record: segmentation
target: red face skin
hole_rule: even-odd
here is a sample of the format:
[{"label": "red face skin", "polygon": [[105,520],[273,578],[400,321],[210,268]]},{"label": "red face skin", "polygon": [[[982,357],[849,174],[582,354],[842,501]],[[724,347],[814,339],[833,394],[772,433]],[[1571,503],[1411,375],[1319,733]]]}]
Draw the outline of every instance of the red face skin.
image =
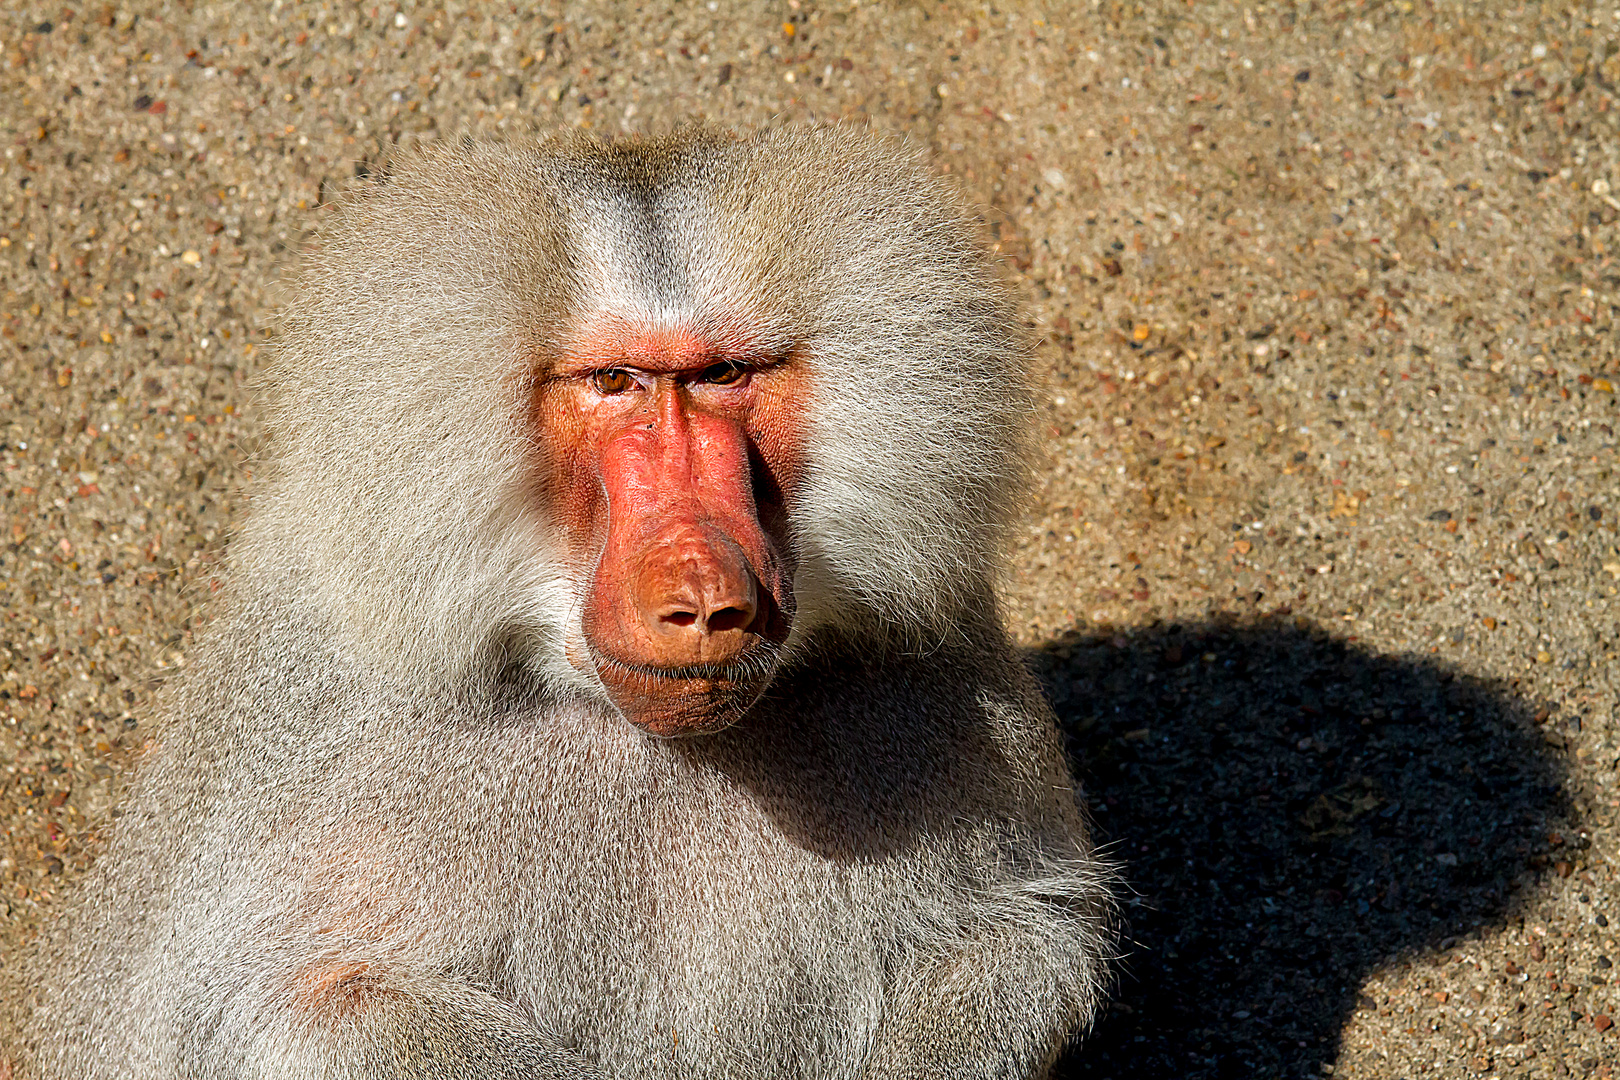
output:
[{"label": "red face skin", "polygon": [[582,617],[583,641],[570,645],[570,661],[597,676],[612,701],[631,722],[660,737],[714,732],[738,720],[772,677],[774,647],[787,638],[795,610],[785,508],[802,473],[803,419],[809,391],[808,373],[795,360],[763,357],[689,333],[610,323],[584,333],[536,386],[533,411],[554,515],[568,534],[574,563],[589,576]]}]

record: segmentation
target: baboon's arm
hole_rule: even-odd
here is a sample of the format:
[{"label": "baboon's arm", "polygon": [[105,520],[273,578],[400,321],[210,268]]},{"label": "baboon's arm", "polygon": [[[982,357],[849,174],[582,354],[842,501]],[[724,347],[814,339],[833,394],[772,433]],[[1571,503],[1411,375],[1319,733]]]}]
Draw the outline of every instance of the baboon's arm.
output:
[{"label": "baboon's arm", "polygon": [[1045,1076],[1077,1023],[1081,1006],[1073,998],[1074,974],[1054,970],[1050,956],[1032,942],[1002,939],[980,942],[953,961],[936,965],[913,984],[884,1020],[863,1080],[1036,1080]]},{"label": "baboon's arm", "polygon": [[359,978],[322,992],[316,999],[277,1004],[295,1011],[289,1018],[277,1007],[217,1012],[181,1038],[181,1075],[200,1080],[223,1080],[249,1076],[277,1080],[602,1080],[603,1073],[544,1033],[518,1009],[488,993],[446,976],[389,982]]}]

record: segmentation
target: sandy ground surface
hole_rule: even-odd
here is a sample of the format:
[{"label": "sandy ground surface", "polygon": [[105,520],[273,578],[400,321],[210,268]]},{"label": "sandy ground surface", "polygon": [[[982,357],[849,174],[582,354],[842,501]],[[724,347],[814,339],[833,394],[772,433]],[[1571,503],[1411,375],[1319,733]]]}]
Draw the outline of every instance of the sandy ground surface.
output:
[{"label": "sandy ground surface", "polygon": [[979,209],[1035,332],[1045,459],[1008,588],[1010,617],[1051,691],[1102,832],[1129,883],[1130,944],[1110,1011],[1060,1071],[1072,1077],[1608,1076],[1620,1058],[1616,857],[1620,544],[1615,425],[1620,14],[1605,6],[1411,3],[962,5],[816,2],[656,5],[31,5],[12,0],[0,31],[0,986],[30,936],[96,854],[121,774],[151,726],[154,687],[184,664],[251,474],[257,422],[250,384],[272,331],[278,269],[324,217],[323,200],[392,147],[445,136],[578,125],[611,135],[701,116],[743,126],[845,118],[903,135],[935,158]]}]

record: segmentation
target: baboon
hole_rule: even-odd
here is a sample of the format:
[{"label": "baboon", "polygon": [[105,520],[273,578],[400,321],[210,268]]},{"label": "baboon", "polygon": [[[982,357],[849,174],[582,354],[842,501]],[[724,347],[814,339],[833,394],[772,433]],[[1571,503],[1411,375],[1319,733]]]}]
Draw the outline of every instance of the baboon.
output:
[{"label": "baboon", "polygon": [[900,145],[847,129],[790,129],[745,136],[702,128],[610,144],[580,137],[432,147],[350,194],[310,255],[286,314],[265,418],[271,441],[209,637],[178,684],[104,859],[38,953],[24,1074],[67,1078],[1039,1077],[1097,1007],[1112,939],[1106,870],[1092,851],[1053,721],[1000,622],[992,579],[1025,472],[1029,400],[1017,317],[949,189]]}]

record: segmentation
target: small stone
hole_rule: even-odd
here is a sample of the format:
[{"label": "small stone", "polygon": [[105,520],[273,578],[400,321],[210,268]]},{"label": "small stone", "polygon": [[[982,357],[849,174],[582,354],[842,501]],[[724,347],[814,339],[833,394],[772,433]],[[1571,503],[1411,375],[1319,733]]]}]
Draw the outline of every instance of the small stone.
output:
[{"label": "small stone", "polygon": [[181,254],[181,261],[189,265],[196,265],[201,263],[201,256],[199,252],[193,249],[188,249]]},{"label": "small stone", "polygon": [[1593,1026],[1600,1032],[1605,1032],[1613,1026],[1613,1022],[1610,1016],[1606,1014],[1597,1014],[1592,1017]]},{"label": "small stone", "polygon": [[1539,941],[1531,945],[1529,952],[1532,959],[1539,962],[1545,958],[1545,948]]},{"label": "small stone", "polygon": [[1590,189],[1592,194],[1599,196],[1604,196],[1610,194],[1610,185],[1606,179],[1600,178],[1593,181]]},{"label": "small stone", "polygon": [[1552,655],[1548,652],[1543,650],[1536,653],[1536,659],[1538,663],[1546,664],[1550,664],[1553,659]]}]

